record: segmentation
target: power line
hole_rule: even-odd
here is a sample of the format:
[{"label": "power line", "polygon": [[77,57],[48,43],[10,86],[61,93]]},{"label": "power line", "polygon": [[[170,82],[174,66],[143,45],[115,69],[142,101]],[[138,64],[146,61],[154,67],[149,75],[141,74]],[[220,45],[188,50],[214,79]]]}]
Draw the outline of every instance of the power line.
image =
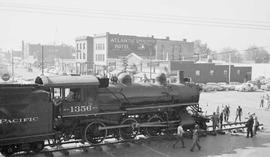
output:
[{"label": "power line", "polygon": [[154,16],[144,15],[135,15],[121,14],[112,12],[100,11],[86,11],[70,9],[52,8],[37,7],[25,6],[19,6],[13,5],[7,4],[9,5],[1,5],[0,8],[2,8],[0,11],[26,12],[27,13],[36,13],[49,14],[56,15],[54,14],[62,15],[77,16],[82,17],[103,18],[113,20],[111,19],[121,20],[138,21],[151,22],[166,23],[179,24],[183,24],[195,26],[206,26],[213,27],[234,28],[248,29],[261,30],[270,30],[270,25],[255,24],[247,23],[238,23],[222,21],[213,21],[188,19],[187,17],[181,18],[177,16],[173,16],[169,17],[163,16],[158,17]]},{"label": "power line", "polygon": [[[118,10],[116,11],[110,10],[112,11],[104,10],[95,10],[91,9],[92,13],[94,10],[94,12],[110,14],[126,15],[131,16],[136,16],[151,17],[155,17],[174,18],[182,18],[193,19],[197,19],[202,20],[200,19],[215,21],[221,21],[234,22],[238,23],[241,22],[257,24],[259,23],[264,24],[270,24],[270,21],[247,20],[239,19],[232,19],[218,18],[200,17],[182,16],[177,15],[161,14],[163,15],[159,14],[143,13],[144,14],[137,12],[122,12]],[[56,7],[45,5],[35,5],[28,3],[23,3],[25,4],[19,3],[2,3],[3,6],[12,6],[12,5],[16,7],[17,4],[17,7],[29,7],[37,9],[55,9],[60,10],[60,9],[68,11],[84,12],[88,12],[90,10],[88,9],[86,10],[82,8],[63,8],[63,6]]]}]

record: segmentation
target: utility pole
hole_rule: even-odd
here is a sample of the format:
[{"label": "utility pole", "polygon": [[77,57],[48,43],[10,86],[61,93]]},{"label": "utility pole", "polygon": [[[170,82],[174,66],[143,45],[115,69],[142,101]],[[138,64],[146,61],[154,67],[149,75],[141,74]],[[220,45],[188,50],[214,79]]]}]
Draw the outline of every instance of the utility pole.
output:
[{"label": "utility pole", "polygon": [[12,59],[11,57],[12,67],[12,82],[14,82],[14,63],[13,50],[11,50],[11,55]]},{"label": "utility pole", "polygon": [[151,58],[152,52],[152,48],[149,48],[150,53],[149,54],[150,64],[150,68],[149,66],[150,71],[149,76],[150,74],[150,80],[152,80],[152,56]]},{"label": "utility pole", "polygon": [[42,66],[41,64],[42,68],[41,66],[42,70],[42,75],[44,75],[44,54],[43,50],[44,48],[42,44],[41,49],[41,53],[42,57],[41,55],[42,59]]},{"label": "utility pole", "polygon": [[228,82],[230,85],[231,79],[231,51],[229,54],[229,61],[228,65],[229,63],[229,69],[228,78]]}]

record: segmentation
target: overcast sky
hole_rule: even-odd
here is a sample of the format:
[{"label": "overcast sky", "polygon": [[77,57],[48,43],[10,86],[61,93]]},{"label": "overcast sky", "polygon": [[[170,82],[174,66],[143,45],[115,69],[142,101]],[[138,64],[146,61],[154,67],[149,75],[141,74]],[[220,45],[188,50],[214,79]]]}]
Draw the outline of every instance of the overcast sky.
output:
[{"label": "overcast sky", "polygon": [[211,49],[218,51],[225,47],[229,47],[236,48],[240,50],[245,49],[252,45],[263,46],[270,50],[270,0],[132,0],[34,0],[0,0],[0,48],[7,49],[20,49],[22,40],[33,43],[49,44],[62,42],[67,44],[74,45],[76,37],[84,35],[92,35],[106,32],[142,36],[149,36],[153,35],[158,38],[164,38],[167,36],[174,40],[181,40],[185,38],[189,41],[199,39],[203,42],[207,43]]}]

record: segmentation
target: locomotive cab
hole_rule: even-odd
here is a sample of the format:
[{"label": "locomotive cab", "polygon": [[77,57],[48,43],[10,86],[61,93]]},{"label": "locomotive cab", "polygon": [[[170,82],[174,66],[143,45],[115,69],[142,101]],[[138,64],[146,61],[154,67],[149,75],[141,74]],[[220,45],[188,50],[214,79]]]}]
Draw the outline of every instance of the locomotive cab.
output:
[{"label": "locomotive cab", "polygon": [[54,103],[56,109],[55,116],[60,117],[66,118],[80,115],[83,116],[91,113],[96,112],[97,108],[94,103],[97,95],[97,91],[99,84],[99,82],[97,78],[93,76],[59,76],[49,77],[43,76],[36,79],[36,84],[41,84],[50,88],[51,99]]}]

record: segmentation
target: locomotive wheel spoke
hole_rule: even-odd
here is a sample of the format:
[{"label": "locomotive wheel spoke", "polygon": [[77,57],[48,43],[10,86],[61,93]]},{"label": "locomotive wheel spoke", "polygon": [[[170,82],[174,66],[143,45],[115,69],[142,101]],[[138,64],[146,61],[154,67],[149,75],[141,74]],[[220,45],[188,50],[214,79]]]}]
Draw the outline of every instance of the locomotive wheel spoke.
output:
[{"label": "locomotive wheel spoke", "polygon": [[125,140],[134,139],[137,135],[139,132],[139,128],[138,128],[134,126],[138,123],[137,122],[134,118],[126,118],[128,119],[124,119],[121,124],[124,125],[130,124],[131,125],[130,127],[120,128],[119,131],[120,137]]},{"label": "locomotive wheel spoke", "polygon": [[15,146],[11,145],[9,146],[7,146],[3,147],[1,151],[2,155],[7,156],[8,156],[12,155],[15,151]]},{"label": "locomotive wheel spoke", "polygon": [[[147,127],[146,129],[147,135],[151,137],[152,136],[156,136],[161,135],[163,127]],[[162,122],[164,121],[161,117],[157,116],[151,116],[153,117],[149,118],[148,122]]]},{"label": "locomotive wheel spoke", "polygon": [[105,124],[101,122],[95,121],[96,122],[91,122],[91,123],[87,125],[84,131],[84,137],[85,141],[92,144],[96,144],[100,143],[106,138],[107,134],[107,130],[99,130],[99,127],[105,127]]}]

